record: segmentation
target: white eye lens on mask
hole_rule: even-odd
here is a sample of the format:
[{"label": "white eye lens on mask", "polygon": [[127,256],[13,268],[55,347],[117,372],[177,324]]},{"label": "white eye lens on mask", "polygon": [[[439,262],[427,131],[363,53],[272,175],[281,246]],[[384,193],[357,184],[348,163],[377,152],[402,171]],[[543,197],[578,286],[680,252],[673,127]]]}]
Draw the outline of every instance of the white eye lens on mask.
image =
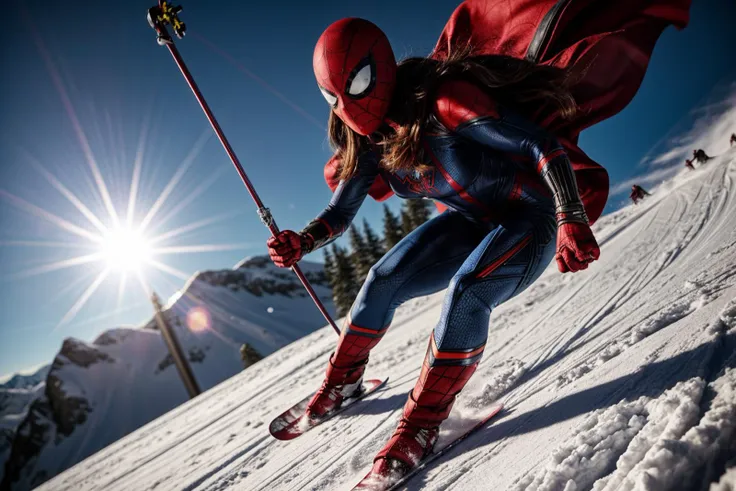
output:
[{"label": "white eye lens on mask", "polygon": [[353,78],[347,91],[351,96],[361,96],[369,87],[372,80],[372,70],[370,64],[366,64],[363,68],[359,70]]},{"label": "white eye lens on mask", "polygon": [[337,97],[325,89],[321,87],[319,87],[321,93],[331,107],[335,107],[337,104]]}]

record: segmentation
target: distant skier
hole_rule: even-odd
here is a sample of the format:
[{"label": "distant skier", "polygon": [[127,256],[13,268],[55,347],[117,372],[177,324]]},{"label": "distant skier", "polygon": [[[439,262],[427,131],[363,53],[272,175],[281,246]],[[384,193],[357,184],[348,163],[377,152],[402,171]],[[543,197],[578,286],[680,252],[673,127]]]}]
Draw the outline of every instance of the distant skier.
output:
[{"label": "distant skier", "polygon": [[630,197],[634,204],[638,204],[638,201],[643,200],[645,196],[650,196],[650,193],[643,189],[641,186],[635,184],[632,185]]},{"label": "distant skier", "polygon": [[703,149],[698,149],[693,151],[693,159],[699,161],[697,162],[702,164],[706,162],[712,158],[706,154]]},{"label": "distant skier", "polygon": [[[275,265],[289,268],[308,253],[336,239],[347,229],[367,195],[383,200],[394,193],[402,198],[431,198],[449,208],[410,233],[373,266],[346,319],[346,324],[327,366],[324,382],[307,406],[306,415],[316,420],[327,417],[360,389],[369,354],[387,332],[397,307],[407,300],[446,289],[444,307],[433,331],[419,377],[407,400],[397,430],[375,458],[372,476],[404,475],[431,451],[457,396],[476,369],[484,351],[492,309],[523,291],[536,280],[554,257],[561,272],[585,270],[601,253],[589,226],[601,215],[608,195],[608,173],[584,154],[576,144],[580,131],[621,111],[637,92],[656,41],[666,25],[686,26],[690,0],[594,1],[570,0],[564,9],[557,9],[557,0],[492,2],[469,0],[457,7],[430,58],[408,58],[397,65],[387,37],[376,25],[359,18],[342,19],[328,27],[317,41],[313,63],[319,89],[331,108],[327,132],[336,151],[324,173],[334,192],[330,205],[300,232],[286,230],[266,242]],[[472,45],[478,50],[471,53],[464,47]],[[505,29],[512,19],[516,29]]]},{"label": "distant skier", "polygon": [[730,136],[730,140],[729,142],[731,147],[735,142],[736,144],[736,133],[732,133],[731,138]]},{"label": "distant skier", "polygon": [[693,161],[694,160],[688,159],[685,160],[685,165],[688,169],[693,170],[694,170]]}]

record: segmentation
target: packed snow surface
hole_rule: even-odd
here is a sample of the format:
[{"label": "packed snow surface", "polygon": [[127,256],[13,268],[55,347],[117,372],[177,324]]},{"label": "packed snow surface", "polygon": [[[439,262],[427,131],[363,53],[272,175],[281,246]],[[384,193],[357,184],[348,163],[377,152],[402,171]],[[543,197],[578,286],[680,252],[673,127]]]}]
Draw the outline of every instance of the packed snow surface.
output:
[{"label": "packed snow surface", "polygon": [[[731,151],[692,172],[685,172],[657,188],[650,198],[601,219],[594,229],[602,248],[601,259],[583,273],[560,275],[553,264],[530,289],[493,312],[484,360],[443,427],[443,440],[471,425],[499,399],[506,407],[490,426],[471,437],[408,484],[408,489],[447,490],[592,490],[736,489],[736,212],[736,152]],[[374,455],[393,431],[408,391],[416,380],[431,331],[439,315],[443,294],[413,300],[399,310],[391,329],[372,355],[368,377],[391,377],[386,388],[296,440],[284,443],[270,438],[267,428],[271,419],[319,387],[328,356],[335,345],[336,336],[328,326],[284,348],[250,368],[120,440],[43,485],[43,490],[349,490],[366,472]]]}]

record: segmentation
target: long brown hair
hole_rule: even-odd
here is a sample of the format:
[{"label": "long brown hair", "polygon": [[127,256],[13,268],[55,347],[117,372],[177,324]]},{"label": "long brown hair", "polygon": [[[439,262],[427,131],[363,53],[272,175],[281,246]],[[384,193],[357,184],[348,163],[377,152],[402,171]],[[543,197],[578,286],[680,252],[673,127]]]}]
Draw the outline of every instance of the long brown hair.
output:
[{"label": "long brown hair", "polygon": [[[437,123],[431,115],[435,91],[445,79],[462,79],[471,81],[486,89],[489,94],[505,106],[518,109],[534,107],[550,104],[557,108],[563,117],[570,117],[576,112],[576,103],[569,90],[571,78],[567,72],[556,68],[537,65],[524,60],[498,55],[472,56],[469,48],[457,50],[442,61],[426,58],[408,58],[398,64],[396,86],[387,118],[395,123],[394,127],[380,130],[378,135],[373,135],[374,142],[382,148],[381,166],[388,171],[409,170],[424,170],[429,166],[425,161],[421,141],[425,132]],[[358,156],[370,148],[370,139],[354,132],[331,110],[328,123],[328,137],[340,160],[339,179],[348,179],[355,173]]]}]

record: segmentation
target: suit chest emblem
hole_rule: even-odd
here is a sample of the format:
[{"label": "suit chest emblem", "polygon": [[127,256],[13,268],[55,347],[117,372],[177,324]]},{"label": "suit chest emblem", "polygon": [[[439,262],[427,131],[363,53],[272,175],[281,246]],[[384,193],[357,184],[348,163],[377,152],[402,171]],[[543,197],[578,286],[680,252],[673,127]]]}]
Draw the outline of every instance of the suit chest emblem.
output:
[{"label": "suit chest emblem", "polygon": [[435,186],[435,180],[436,170],[433,168],[423,173],[411,172],[402,177],[396,175],[396,177],[406,188],[408,190],[416,194],[429,195],[438,194],[438,191]]}]

